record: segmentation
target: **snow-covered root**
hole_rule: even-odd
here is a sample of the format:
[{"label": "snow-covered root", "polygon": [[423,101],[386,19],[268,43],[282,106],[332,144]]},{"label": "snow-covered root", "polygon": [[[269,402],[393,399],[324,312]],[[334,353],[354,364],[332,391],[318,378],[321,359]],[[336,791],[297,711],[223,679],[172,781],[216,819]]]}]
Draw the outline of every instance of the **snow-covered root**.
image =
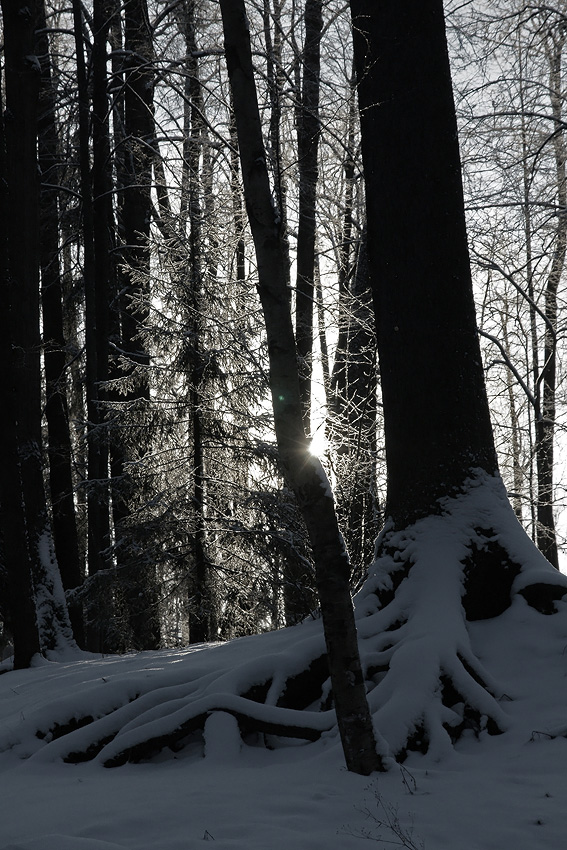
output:
[{"label": "snow-covered root", "polygon": [[438,512],[401,531],[386,527],[377,544],[377,557],[369,577],[355,601],[362,660],[372,684],[369,698],[376,725],[398,759],[403,759],[408,749],[431,752],[434,757],[441,757],[464,732],[497,734],[507,729],[507,718],[500,702],[509,698],[483,667],[472,649],[467,622],[496,617],[507,609],[517,594],[543,614],[555,613],[557,601],[567,594],[567,580],[542,557],[520,526],[508,502],[501,479],[479,472],[458,496],[442,501]]},{"label": "snow-covered root", "polygon": [[[506,702],[515,694],[505,694],[477,657],[470,632],[477,636],[484,620],[497,618],[512,605],[530,605],[545,616],[566,605],[559,600],[567,593],[567,579],[548,564],[522,530],[507,500],[501,480],[480,473],[468,482],[462,493],[441,503],[438,512],[401,531],[386,527],[377,545],[377,558],[355,603],[360,649],[370,705],[381,750],[403,760],[409,750],[425,752],[440,759],[463,734],[498,734],[507,730]],[[219,723],[231,740],[231,751],[238,752],[242,738],[253,732],[258,740],[302,738],[337,743],[335,714],[320,621],[307,621],[295,627],[181,654],[174,663],[149,654],[147,671],[90,682],[80,694],[63,692],[59,700],[30,712],[16,729],[0,730],[0,751],[9,747],[36,759],[75,762],[94,759],[107,766],[149,759],[165,748],[176,752],[198,736],[214,759],[214,729]],[[505,638],[514,644],[513,633]]]},{"label": "snow-covered root", "polygon": [[262,704],[231,694],[215,694],[181,706],[177,711],[169,711],[165,717],[159,712],[153,716],[138,718],[121,730],[114,740],[102,749],[99,758],[106,767],[118,766],[128,761],[138,761],[149,758],[167,746],[174,751],[182,746],[183,741],[195,731],[202,730],[217,713],[229,714],[237,720],[241,735],[249,732],[260,733],[312,741],[317,740],[323,732],[331,730],[336,724],[335,711],[317,712],[301,711]]},{"label": "snow-covered root", "polygon": [[313,741],[336,726],[336,716],[331,707],[321,705],[328,673],[320,622],[312,621],[281,632],[241,639],[230,643],[187,653],[180,662],[153,671],[151,661],[147,672],[117,679],[102,677],[78,692],[62,694],[61,698],[30,712],[15,729],[0,731],[0,751],[10,748],[20,749],[24,756],[43,761],[59,759],[73,763],[96,759],[108,766],[149,759],[165,748],[178,752],[195,732],[201,733],[211,717],[221,712],[234,718],[243,736],[252,733]]}]

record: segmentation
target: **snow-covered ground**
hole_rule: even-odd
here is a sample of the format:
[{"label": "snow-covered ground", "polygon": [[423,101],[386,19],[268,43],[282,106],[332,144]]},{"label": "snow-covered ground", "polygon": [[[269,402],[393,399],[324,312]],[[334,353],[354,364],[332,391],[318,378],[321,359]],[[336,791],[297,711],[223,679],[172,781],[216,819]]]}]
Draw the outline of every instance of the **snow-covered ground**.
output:
[{"label": "snow-covered ground", "polygon": [[[286,637],[277,634],[235,642],[230,645],[102,658],[83,654],[0,675],[0,850],[195,850],[210,840],[218,850],[354,850],[373,837],[376,848],[401,846],[431,850],[560,850],[567,840],[567,739],[546,734],[567,725],[567,610],[547,618],[535,612],[519,597],[502,617],[469,625],[476,651],[489,672],[501,682],[505,696],[500,702],[509,718],[509,730],[499,737],[463,738],[454,752],[438,763],[428,756],[410,755],[403,767],[396,766],[387,774],[366,778],[346,772],[336,736],[327,732],[319,742],[267,750],[256,741],[240,744],[227,714],[208,725],[206,744],[198,738],[180,753],[162,752],[155,761],[107,769],[98,761],[68,765],[59,759],[56,741],[38,738],[35,733],[65,711],[83,715],[90,704],[123,705],[125,695],[153,682],[179,689],[182,682],[249,655],[257,659],[258,641],[270,652]],[[308,623],[294,628],[315,633],[318,623]]]}]

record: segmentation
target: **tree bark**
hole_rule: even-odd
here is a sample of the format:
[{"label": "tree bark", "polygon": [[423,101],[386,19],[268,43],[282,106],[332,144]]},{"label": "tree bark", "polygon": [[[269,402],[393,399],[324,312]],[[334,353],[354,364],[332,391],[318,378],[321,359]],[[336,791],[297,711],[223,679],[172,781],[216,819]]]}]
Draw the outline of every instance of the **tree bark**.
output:
[{"label": "tree bark", "polygon": [[[128,0],[124,7],[124,46],[125,50],[124,77],[124,141],[127,183],[123,190],[123,227],[124,247],[122,253],[126,266],[123,279],[125,286],[121,294],[121,348],[132,362],[147,366],[149,362],[148,354],[143,348],[139,334],[149,314],[147,287],[150,259],[149,241],[151,212],[151,172],[155,146],[155,130],[153,101],[155,76],[153,38],[146,0]],[[149,399],[147,374],[138,376],[141,387],[137,394]]]},{"label": "tree bark", "polygon": [[178,13],[180,28],[185,41],[185,126],[182,207],[188,226],[188,257],[182,261],[188,265],[189,287],[186,295],[187,347],[187,359],[189,390],[190,439],[192,446],[191,481],[192,549],[192,563],[190,583],[190,641],[194,643],[216,639],[216,616],[211,568],[209,563],[206,518],[206,505],[207,499],[204,404],[206,352],[204,348],[203,298],[205,269],[202,197],[204,190],[202,179],[202,157],[206,131],[204,116],[204,104],[195,32],[196,20],[196,0],[186,0],[182,14]]},{"label": "tree bark", "polygon": [[315,248],[316,224],[316,193],[318,177],[318,150],[320,133],[319,110],[320,66],[320,45],[323,22],[322,9],[322,0],[306,0],[304,16],[305,26],[305,40],[303,52],[303,73],[301,97],[298,113],[299,212],[297,246],[296,321],[296,342],[299,359],[299,378],[305,430],[309,436],[311,429],[311,391],[313,336]]},{"label": "tree bark", "polygon": [[[113,361],[112,376],[115,383],[125,382],[112,397],[115,408],[115,421],[110,440],[110,452],[112,487],[112,514],[115,532],[117,575],[124,598],[129,629],[128,642],[138,649],[156,649],[161,641],[155,570],[131,555],[131,540],[137,529],[127,527],[135,508],[135,489],[129,469],[129,463],[140,461],[149,443],[146,420],[150,400],[148,368],[150,359],[140,335],[148,325],[149,309],[151,190],[151,173],[155,152],[154,89],[155,72],[153,38],[146,0],[129,0],[124,5],[124,61],[119,73],[123,94],[114,101],[114,114],[118,124],[115,142],[120,183],[119,199],[121,248],[117,290],[114,300],[115,335],[117,356]],[[112,40],[120,45],[119,8],[115,8],[111,31]]]},{"label": "tree bark", "polygon": [[[58,149],[55,92],[53,87],[50,50],[44,0],[39,5],[39,31],[37,46],[41,68],[41,83],[38,128],[38,156],[41,178],[40,209],[40,255],[44,364],[46,387],[45,413],[47,424],[49,478],[55,551],[64,589],[71,590],[79,587],[82,582],[73,490],[72,464],[73,460],[67,398],[67,358],[63,319],[63,297],[59,256],[59,191],[61,160]],[[84,630],[81,604],[69,605],[69,613],[75,639],[81,647],[84,642]]]},{"label": "tree bark", "polygon": [[91,336],[87,346],[95,360],[86,391],[90,394],[89,425],[89,450],[93,468],[89,462],[89,572],[96,572],[109,566],[105,551],[110,544],[109,475],[109,453],[107,428],[105,422],[108,372],[109,320],[109,295],[111,291],[113,232],[111,165],[108,104],[107,43],[112,11],[112,0],[93,0],[92,100],[92,187],[94,263],[94,290],[89,293],[90,297],[87,309],[86,332]]},{"label": "tree bark", "polygon": [[346,390],[347,352],[350,318],[349,292],[354,263],[351,259],[353,243],[353,223],[355,168],[355,124],[356,108],[355,71],[353,67],[352,76],[352,90],[349,108],[347,143],[343,165],[344,173],[344,194],[340,244],[338,250],[338,333],[333,368],[330,381],[330,409],[339,416],[343,411]]},{"label": "tree bark", "polygon": [[556,187],[557,221],[553,257],[545,288],[544,309],[546,320],[542,369],[538,382],[541,386],[541,406],[536,421],[536,455],[538,488],[537,531],[537,542],[539,548],[552,565],[559,569],[558,553],[553,505],[554,501],[554,452],[556,412],[557,358],[558,289],[565,264],[567,248],[567,188],[565,134],[562,112],[562,55],[567,35],[563,26],[555,35],[552,31],[548,38],[546,54],[549,64],[549,90],[554,123],[553,142]]},{"label": "tree bark", "polygon": [[[87,478],[86,485],[87,513],[87,565],[90,578],[108,566],[105,553],[110,541],[108,443],[104,423],[104,408],[105,384],[108,378],[108,301],[110,273],[109,208],[111,204],[107,170],[110,163],[110,151],[107,121],[108,117],[106,61],[106,41],[110,18],[105,0],[95,0],[93,18],[94,38],[92,58],[93,74],[92,126],[93,134],[93,163],[91,176],[89,94],[89,84],[83,46],[83,13],[80,0],[73,0],[73,11],[79,96],[79,150],[83,227],[83,267],[85,294],[86,405]],[[87,646],[92,651],[103,651],[105,644],[105,630],[98,619],[92,591],[87,604]]]},{"label": "tree bark", "polygon": [[458,492],[475,467],[494,474],[497,465],[476,326],[467,242],[456,123],[444,26],[442,0],[383,0],[379,5],[369,0],[351,0],[367,203],[369,253],[383,398],[388,481],[386,514],[400,527],[435,510],[438,498]]},{"label": "tree bark", "polygon": [[[56,563],[53,559],[43,475],[41,360],[39,266],[40,247],[37,142],[38,102],[41,68],[35,52],[35,36],[39,10],[37,5],[2,1],[5,51],[6,110],[4,122],[6,201],[6,235],[3,250],[3,303],[1,332],[3,384],[10,406],[3,420],[5,461],[1,489],[4,558],[8,579],[10,629],[14,638],[14,667],[26,667],[40,647],[45,650],[72,643],[66,609]],[[35,590],[39,598],[36,617]]]},{"label": "tree bark", "polygon": [[221,0],[226,58],[233,99],[240,152],[245,198],[258,263],[258,290],[265,318],[270,366],[270,382],[276,434],[281,464],[298,501],[309,533],[316,569],[316,580],[321,606],[330,673],[340,733],[348,769],[363,774],[384,768],[377,750],[364,686],[349,586],[349,561],[338,526],[329,484],[318,460],[310,455],[303,425],[295,345],[287,287],[288,273],[280,223],[271,197],[252,62],[248,24],[243,0]]},{"label": "tree bark", "polygon": [[[3,460],[0,481],[3,563],[6,572],[7,616],[14,643],[14,668],[26,668],[40,648],[33,587],[33,571],[37,553],[34,549],[35,522],[29,529],[24,498],[34,493],[26,493],[26,472],[39,463],[37,440],[40,420],[39,399],[39,341],[38,188],[37,176],[36,135],[40,73],[35,54],[36,3],[2,1],[5,67],[6,110],[2,115],[1,163],[2,173],[0,193],[3,228],[0,236],[2,305],[0,313],[0,366],[3,390],[9,402],[7,410],[1,419]],[[23,452],[29,438],[29,451]]]}]

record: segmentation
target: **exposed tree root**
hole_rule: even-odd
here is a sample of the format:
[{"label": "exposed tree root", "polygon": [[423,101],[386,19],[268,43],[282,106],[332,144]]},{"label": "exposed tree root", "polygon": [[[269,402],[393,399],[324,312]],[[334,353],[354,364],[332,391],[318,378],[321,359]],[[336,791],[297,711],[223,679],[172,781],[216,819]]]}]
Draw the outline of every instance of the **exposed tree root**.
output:
[{"label": "exposed tree root", "polygon": [[42,740],[46,739],[50,741],[56,740],[67,735],[76,730],[89,725],[93,722],[95,718],[90,715],[86,715],[81,717],[71,719],[65,723],[59,723],[57,722],[46,731],[39,729],[36,732],[36,737]]},{"label": "exposed tree root", "polygon": [[[504,706],[509,699],[476,654],[469,624],[475,622],[476,635],[483,622],[500,616],[512,605],[528,605],[547,617],[566,605],[567,579],[549,565],[521,529],[506,498],[500,479],[479,474],[461,494],[440,504],[439,512],[401,531],[386,527],[377,545],[377,557],[365,584],[355,601],[360,648],[370,706],[380,740],[400,762],[413,750],[440,758],[464,735],[480,736],[504,733],[509,725]],[[320,621],[310,621],[280,632],[245,639],[186,656],[187,660],[170,669],[166,663],[158,673],[132,679],[108,693],[103,679],[85,702],[90,710],[70,716],[64,699],[50,709],[48,725],[35,726],[42,745],[34,757],[77,762],[96,758],[107,767],[149,759],[165,747],[176,752],[203,730],[208,718],[220,711],[236,719],[241,737],[256,733],[314,741],[323,736],[336,741],[336,720]],[[116,707],[117,692],[123,703]]]},{"label": "exposed tree root", "polygon": [[467,623],[499,616],[520,596],[541,613],[554,613],[556,604],[567,592],[567,580],[547,563],[517,523],[500,480],[480,473],[460,496],[444,500],[437,515],[428,517],[401,531],[386,528],[377,546],[378,557],[357,601],[359,635],[364,639],[361,653],[375,686],[369,696],[376,723],[397,759],[402,760],[410,749],[440,756],[467,731],[477,736],[484,732],[493,735],[507,730],[507,718],[500,704],[503,694],[474,653]]},{"label": "exposed tree root", "polygon": [[166,731],[162,734],[149,734],[143,726],[117,737],[111,744],[104,747],[102,754],[104,767],[112,767],[120,765],[128,761],[135,762],[148,759],[166,747],[177,750],[180,743],[195,731],[204,729],[205,722],[214,712],[219,711],[230,714],[237,719],[241,734],[256,732],[311,741],[317,740],[323,732],[332,729],[336,722],[334,712],[302,712],[254,703],[244,698],[231,695],[206,698],[181,710],[168,720]]}]

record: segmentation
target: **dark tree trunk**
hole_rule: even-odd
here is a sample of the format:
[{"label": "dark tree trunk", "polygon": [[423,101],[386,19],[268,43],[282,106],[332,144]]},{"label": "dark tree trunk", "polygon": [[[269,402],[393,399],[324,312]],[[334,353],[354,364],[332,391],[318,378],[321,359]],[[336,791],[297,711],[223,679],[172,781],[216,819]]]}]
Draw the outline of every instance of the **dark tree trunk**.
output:
[{"label": "dark tree trunk", "polygon": [[[128,0],[124,6],[124,62],[119,71],[123,95],[114,100],[114,113],[117,123],[115,141],[120,189],[120,234],[123,241],[117,291],[114,301],[115,335],[119,356],[112,373],[113,380],[127,380],[127,389],[122,388],[112,399],[117,407],[110,446],[112,482],[112,512],[115,530],[117,574],[125,599],[130,634],[129,641],[138,649],[156,649],[160,644],[160,630],[156,578],[152,567],[141,563],[139,557],[132,557],[129,541],[135,530],[127,527],[134,508],[133,496],[134,486],[128,465],[141,459],[148,445],[148,435],[145,421],[149,405],[148,355],[141,335],[148,324],[149,308],[151,189],[151,172],[155,148],[155,130],[153,104],[155,75],[152,32],[145,0]],[[113,41],[120,45],[120,30],[116,9],[111,33]]]},{"label": "dark tree trunk", "polygon": [[[31,529],[27,527],[26,513],[23,508],[24,480],[21,464],[21,440],[31,435],[36,453],[39,422],[39,394],[35,401],[30,395],[37,389],[39,357],[38,192],[35,132],[37,116],[40,73],[33,61],[37,9],[34,3],[2,1],[5,68],[6,112],[2,112],[0,207],[4,224],[0,237],[1,255],[0,367],[3,391],[9,403],[1,419],[3,455],[0,496],[3,565],[6,574],[7,620],[14,643],[14,667],[27,667],[40,648],[32,578],[36,553],[32,550]],[[28,430],[32,424],[32,434],[20,432],[21,424]],[[26,464],[39,462],[37,457],[25,459]],[[28,421],[29,414],[38,420],[34,424]]]},{"label": "dark tree trunk", "polygon": [[204,398],[206,378],[206,355],[204,338],[203,305],[205,269],[202,195],[204,195],[202,154],[206,130],[203,95],[196,41],[196,0],[186,0],[183,13],[178,16],[185,42],[186,54],[184,168],[182,204],[188,225],[188,266],[189,286],[187,294],[187,357],[189,392],[190,439],[192,444],[191,485],[191,511],[193,520],[192,539],[192,575],[190,581],[190,639],[192,643],[216,639],[216,615],[212,576],[209,560],[206,521],[206,505],[207,501]]},{"label": "dark tree trunk", "polygon": [[109,567],[105,552],[110,542],[109,481],[109,456],[107,428],[105,423],[109,348],[109,296],[112,290],[111,281],[114,269],[112,264],[113,230],[111,167],[107,64],[107,47],[112,9],[111,0],[95,0],[93,7],[92,97],[92,188],[94,259],[94,288],[86,311],[92,315],[87,321],[87,330],[92,338],[87,345],[95,359],[95,369],[87,386],[90,395],[89,426],[90,435],[89,448],[93,468],[89,470],[89,573]]},{"label": "dark tree trunk", "polygon": [[[149,300],[147,296],[150,256],[149,240],[151,212],[151,172],[154,156],[155,134],[153,103],[154,91],[154,64],[153,35],[150,24],[146,0],[129,0],[125,4],[124,46],[126,59],[124,65],[124,141],[127,183],[124,187],[122,208],[124,248],[122,254],[126,264],[121,297],[121,348],[132,362],[147,366],[149,358],[140,338],[140,328],[147,320],[149,312]],[[141,385],[138,394],[149,399],[147,375],[141,374],[138,378]]]},{"label": "dark tree trunk", "polygon": [[354,34],[367,202],[369,254],[383,397],[388,481],[386,514],[400,527],[433,511],[438,498],[458,491],[475,468],[494,474],[497,466],[477,333],[465,225],[458,142],[444,24],[442,0],[385,0],[377,4],[369,0],[351,0]]},{"label": "dark tree trunk", "polygon": [[231,190],[235,246],[234,267],[233,277],[239,282],[244,282],[246,278],[245,259],[245,221],[242,203],[242,194],[239,176],[239,165],[238,142],[234,117],[234,111],[231,104],[230,136],[231,144]]},{"label": "dark tree trunk", "polygon": [[[207,192],[210,188],[211,167],[203,151],[206,144],[207,125],[196,40],[196,0],[186,0],[175,9],[179,29],[185,41],[184,136],[180,210],[176,224],[172,214],[172,208],[165,183],[165,174],[159,157],[155,157],[156,185],[160,214],[158,224],[165,238],[178,246],[172,250],[175,286],[182,293],[185,325],[182,365],[186,372],[188,387],[189,444],[191,448],[191,467],[188,499],[192,524],[190,532],[190,562],[188,570],[188,590],[190,609],[190,639],[192,643],[216,639],[218,632],[218,611],[212,571],[208,552],[209,544],[206,523],[207,500],[205,391],[207,354],[204,341],[203,300],[206,275],[216,276],[214,239],[210,256],[205,252],[203,223],[207,218]],[[243,212],[235,207],[234,212],[238,234],[236,258],[238,280],[244,278],[244,255]],[[236,175],[233,168],[237,153],[233,150],[231,154],[231,185],[234,198]],[[234,129],[231,121],[230,133],[232,138]]]},{"label": "dark tree trunk", "polygon": [[334,699],[347,767],[355,772],[367,774],[384,766],[377,752],[360,663],[357,636],[349,587],[349,561],[339,530],[329,485],[320,463],[310,455],[303,425],[295,345],[287,287],[288,273],[280,223],[271,198],[253,69],[248,25],[243,0],[221,0],[226,56],[238,134],[245,197],[258,265],[258,288],[266,324],[270,365],[270,382],[276,434],[281,462],[286,476],[297,498],[308,530],[313,552]]},{"label": "dark tree trunk", "polygon": [[[59,195],[57,187],[60,182],[61,158],[58,151],[55,92],[53,87],[49,41],[47,37],[45,9],[43,2],[39,6],[39,32],[37,48],[41,66],[41,84],[38,129],[38,155],[41,178],[40,213],[40,254],[44,363],[46,387],[45,413],[47,424],[50,492],[55,550],[64,590],[79,588],[82,582],[73,490],[72,451],[67,398],[67,352],[63,321],[63,298],[59,257]],[[68,607],[75,640],[82,647],[84,640],[84,630],[81,604],[73,604]]]},{"label": "dark tree trunk", "polygon": [[297,247],[296,324],[296,342],[299,359],[299,379],[305,431],[310,435],[313,330],[316,215],[316,192],[318,176],[318,146],[320,134],[319,109],[320,67],[320,45],[323,22],[322,11],[322,0],[306,0],[304,17],[305,23],[305,40],[303,52],[303,73],[301,99],[298,114],[299,213]]},{"label": "dark tree trunk", "polygon": [[205,128],[203,120],[204,107],[198,61],[196,55],[195,24],[195,0],[188,0],[185,19],[187,90],[190,105],[189,126],[185,142],[185,164],[188,179],[187,193],[189,237],[190,302],[188,306],[190,329],[190,411],[193,448],[192,469],[193,484],[192,503],[195,522],[193,536],[194,575],[192,590],[192,604],[193,612],[190,622],[190,641],[197,642],[211,640],[212,599],[210,592],[210,572],[207,555],[205,512],[206,488],[204,438],[204,352],[202,304],[203,296],[203,265],[202,246],[203,232],[200,165]]},{"label": "dark tree trunk", "polygon": [[[100,0],[95,0],[93,15],[94,38],[92,56],[93,97],[92,104],[92,176],[91,171],[90,140],[89,87],[82,35],[83,29],[83,14],[80,0],[73,0],[73,8],[79,99],[79,148],[83,227],[83,266],[85,293],[86,404],[87,416],[86,436],[87,446],[87,565],[90,578],[108,567],[106,552],[110,542],[108,444],[104,418],[105,384],[108,378],[109,282],[111,273],[110,256],[110,226],[111,200],[108,169],[110,165],[106,61],[106,42],[110,18],[110,6]],[[91,585],[87,602],[87,646],[92,651],[102,651],[105,647],[105,627],[99,617],[94,597],[101,587]]]},{"label": "dark tree trunk", "polygon": [[[83,271],[85,310],[86,400],[86,477],[93,476],[98,473],[98,454],[93,432],[98,414],[95,395],[97,367],[95,340],[94,299],[95,285],[94,220],[91,175],[90,139],[90,108],[89,85],[83,40],[83,14],[80,0],[73,0],[73,16],[78,94],[78,144],[79,178],[81,197],[81,232],[83,244]],[[93,557],[95,517],[96,513],[94,496],[86,487],[87,516],[86,565],[90,577],[98,569]],[[90,627],[86,640],[90,649],[94,648],[95,640]],[[87,610],[87,618],[91,617],[91,612]]]},{"label": "dark tree trunk", "polygon": [[[287,237],[287,183],[283,161],[282,140],[282,108],[284,87],[288,86],[288,80],[284,71],[282,54],[283,42],[282,14],[285,0],[263,0],[263,20],[266,49],[266,72],[270,114],[268,133],[268,160],[270,164],[275,199],[282,222],[283,243],[289,258],[289,245]],[[296,60],[296,77],[299,72],[299,62]],[[298,85],[297,90],[297,102],[300,98]]]},{"label": "dark tree trunk", "polygon": [[[1,328],[3,387],[10,404],[3,421],[5,461],[2,477],[2,524],[5,566],[8,573],[9,621],[14,640],[14,666],[26,667],[40,645],[44,651],[61,646],[61,637],[68,643],[72,641],[56,563],[53,558],[42,466],[42,402],[39,271],[39,186],[36,137],[41,69],[35,54],[35,35],[39,10],[36,4],[2,2],[5,47],[6,115],[4,123],[6,199],[6,240],[3,251],[4,293]],[[34,608],[34,589],[37,593],[37,624]]]},{"label": "dark tree trunk", "polygon": [[[263,0],[263,27],[266,50],[266,76],[269,107],[269,121],[267,133],[267,160],[273,188],[273,194],[281,222],[282,245],[286,256],[286,268],[290,271],[287,204],[287,181],[282,138],[282,127],[284,92],[290,82],[284,70],[283,53],[284,44],[282,18],[285,0]],[[304,562],[299,558],[285,557],[280,579],[283,583],[283,605],[286,623],[290,625],[301,621],[312,608],[313,587]],[[311,381],[311,341],[307,345],[308,356],[298,355],[305,368],[301,369],[300,386],[304,401],[304,427],[309,432]],[[301,136],[301,55],[293,33],[291,39],[294,56],[294,75],[295,117],[298,130],[298,143]],[[300,293],[299,320],[303,328],[299,333],[303,341],[312,339],[312,304],[306,304]],[[306,230],[303,225],[301,240],[302,247],[298,245],[298,254],[303,254],[305,263]],[[309,45],[318,49],[311,37]],[[302,184],[305,190],[305,178]],[[305,222],[305,213],[301,217]]]},{"label": "dark tree trunk", "polygon": [[[511,499],[515,514],[520,522],[522,522],[522,495],[524,474],[520,452],[521,440],[521,429],[518,415],[515,391],[516,387],[514,377],[511,371],[506,369],[506,388],[508,397],[511,431],[510,435],[514,489]],[[510,312],[507,297],[500,312],[500,317],[502,333],[502,341],[506,357],[510,360],[510,347],[508,325]]]}]

